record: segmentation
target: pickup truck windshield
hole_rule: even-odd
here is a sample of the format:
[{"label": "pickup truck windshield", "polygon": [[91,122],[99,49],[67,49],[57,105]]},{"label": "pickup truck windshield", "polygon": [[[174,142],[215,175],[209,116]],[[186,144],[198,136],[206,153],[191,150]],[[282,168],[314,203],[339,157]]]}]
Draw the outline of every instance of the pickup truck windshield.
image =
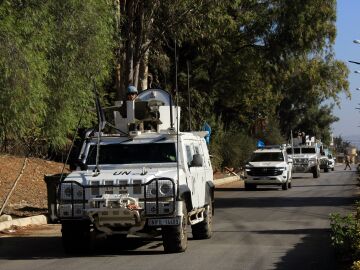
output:
[{"label": "pickup truck windshield", "polygon": [[316,152],[315,148],[302,148],[302,153],[305,154],[311,154],[316,153]]},{"label": "pickup truck windshield", "polygon": [[[294,148],[294,154],[300,154],[300,148],[295,148],[294,146],[293,150]],[[291,155],[292,153],[292,148],[288,148],[287,150],[287,154]]]},{"label": "pickup truck windshield", "polygon": [[[149,163],[163,163],[176,162],[176,152],[175,143],[153,143],[149,144],[101,144],[100,147],[99,164],[126,164]],[[96,145],[92,144],[89,149],[88,155],[86,161],[87,165],[96,165]]]},{"label": "pickup truck windshield", "polygon": [[282,153],[280,152],[269,152],[267,153],[254,153],[251,159],[252,162],[271,161],[284,161],[284,158]]}]

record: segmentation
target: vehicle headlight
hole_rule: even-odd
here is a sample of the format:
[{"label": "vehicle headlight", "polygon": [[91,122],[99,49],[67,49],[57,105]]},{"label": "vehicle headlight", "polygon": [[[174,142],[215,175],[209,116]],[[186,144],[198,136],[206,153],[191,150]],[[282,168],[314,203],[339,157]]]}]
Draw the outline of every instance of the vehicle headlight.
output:
[{"label": "vehicle headlight", "polygon": [[59,187],[61,187],[61,199],[64,200],[68,200],[72,198],[72,188],[71,184],[63,184]]},{"label": "vehicle headlight", "polygon": [[278,169],[281,171],[285,171],[287,169],[284,167],[279,167]]},{"label": "vehicle headlight", "polygon": [[84,195],[82,187],[73,183],[66,183],[61,185],[61,199],[66,200],[74,199],[75,200],[82,200]]},{"label": "vehicle headlight", "polygon": [[172,190],[172,188],[170,184],[168,183],[162,183],[164,184],[160,185],[160,191],[162,194],[163,195],[170,195],[170,194]]},{"label": "vehicle headlight", "polygon": [[64,193],[65,197],[71,197],[72,192],[71,187],[67,187],[64,189]]},{"label": "vehicle headlight", "polygon": [[149,191],[150,195],[155,196],[156,196],[157,191],[156,188],[157,187],[152,186],[154,187],[149,188]]},{"label": "vehicle headlight", "polygon": [[316,160],[314,159],[310,159],[309,162],[311,164],[315,164],[316,162]]},{"label": "vehicle headlight", "polygon": [[155,196],[163,197],[172,196],[173,194],[173,187],[174,189],[173,183],[172,181],[165,179],[161,179],[153,181],[146,187],[146,193],[147,197],[152,198],[157,197]]}]

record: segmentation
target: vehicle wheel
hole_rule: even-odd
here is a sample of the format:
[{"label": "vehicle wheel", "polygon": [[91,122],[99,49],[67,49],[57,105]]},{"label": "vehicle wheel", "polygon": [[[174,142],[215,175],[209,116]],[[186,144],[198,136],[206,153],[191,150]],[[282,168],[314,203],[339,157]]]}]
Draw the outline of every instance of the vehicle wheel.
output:
[{"label": "vehicle wheel", "polygon": [[286,182],[282,184],[282,190],[288,190],[288,182]]},{"label": "vehicle wheel", "polygon": [[328,172],[330,170],[328,168],[324,168],[324,172]]},{"label": "vehicle wheel", "polygon": [[199,240],[200,239],[207,239],[211,238],[212,234],[212,207],[211,202],[206,208],[204,214],[204,220],[201,222],[194,225],[192,225],[192,231],[193,239]]},{"label": "vehicle wheel", "polygon": [[91,250],[92,244],[90,230],[90,226],[89,222],[77,221],[70,221],[62,223],[62,230],[61,228],[62,236],[62,241],[63,247],[65,252],[71,254],[87,253]]},{"label": "vehicle wheel", "polygon": [[255,190],[256,189],[256,185],[255,184],[245,183],[244,186],[245,186],[245,190],[249,191],[250,190]]},{"label": "vehicle wheel", "polygon": [[288,182],[288,188],[292,188],[292,183],[290,182]]},{"label": "vehicle wheel", "polygon": [[187,209],[185,204],[183,201],[183,216],[181,220],[180,225],[172,226],[163,226],[162,229],[162,234],[164,250],[167,253],[175,253],[182,252],[186,251],[188,238],[187,237]]},{"label": "vehicle wheel", "polygon": [[313,178],[319,178],[320,176],[320,170],[318,166],[314,167],[313,168]]},{"label": "vehicle wheel", "polygon": [[333,171],[334,171],[334,168],[330,169]]}]

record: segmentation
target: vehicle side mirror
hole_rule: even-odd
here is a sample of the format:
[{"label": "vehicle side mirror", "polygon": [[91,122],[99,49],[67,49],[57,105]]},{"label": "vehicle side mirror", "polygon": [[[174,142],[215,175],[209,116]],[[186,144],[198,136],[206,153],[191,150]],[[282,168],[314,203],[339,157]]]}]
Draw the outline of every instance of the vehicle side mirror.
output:
[{"label": "vehicle side mirror", "polygon": [[190,164],[190,167],[202,167],[203,165],[203,160],[201,155],[199,154],[195,154],[194,153],[193,158]]},{"label": "vehicle side mirror", "polygon": [[81,170],[87,170],[88,168],[87,164],[86,164],[80,159],[79,159],[75,161],[74,164],[76,167],[80,167]]}]

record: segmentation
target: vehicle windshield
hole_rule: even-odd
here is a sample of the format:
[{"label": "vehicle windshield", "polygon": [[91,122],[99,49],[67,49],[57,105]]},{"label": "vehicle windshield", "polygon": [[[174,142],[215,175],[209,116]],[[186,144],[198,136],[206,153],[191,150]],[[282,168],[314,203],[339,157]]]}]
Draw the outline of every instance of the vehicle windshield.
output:
[{"label": "vehicle windshield", "polygon": [[316,153],[316,152],[315,148],[302,148],[302,153],[305,154],[309,154]]},{"label": "vehicle windshield", "polygon": [[[163,163],[176,162],[176,152],[175,143],[153,143],[149,144],[100,144],[99,164],[126,164],[149,163]],[[86,161],[86,165],[96,165],[96,150],[97,146],[94,144],[92,144],[89,149],[88,155]]]},{"label": "vehicle windshield", "polygon": [[282,152],[268,152],[266,153],[253,153],[253,155],[251,159],[251,162],[271,161],[284,161],[284,158]]},{"label": "vehicle windshield", "polygon": [[[300,154],[300,148],[293,148],[294,150],[294,154]],[[287,153],[291,155],[292,153],[292,148],[288,148],[287,151]]]}]

